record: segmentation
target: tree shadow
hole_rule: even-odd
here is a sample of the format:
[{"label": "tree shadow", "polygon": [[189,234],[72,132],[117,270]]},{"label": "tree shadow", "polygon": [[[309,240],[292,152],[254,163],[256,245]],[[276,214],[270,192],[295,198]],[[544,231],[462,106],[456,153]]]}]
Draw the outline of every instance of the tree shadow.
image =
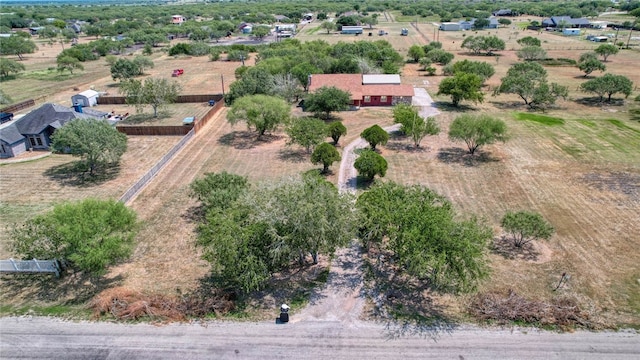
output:
[{"label": "tree shadow", "polygon": [[491,247],[492,252],[501,256],[506,259],[513,260],[519,259],[529,261],[536,261],[540,254],[534,247],[532,242],[525,243],[520,247],[516,247],[513,242],[513,239],[507,238],[505,235],[495,239]]},{"label": "tree shadow", "polygon": [[526,106],[523,102],[516,102],[510,101],[512,102],[504,101],[489,101],[488,103],[500,109],[508,110],[521,109]]},{"label": "tree shadow", "polygon": [[279,140],[282,137],[277,135],[265,134],[259,139],[256,132],[246,130],[244,131],[233,131],[220,137],[218,141],[219,144],[233,147],[240,150],[247,149],[251,149],[263,143],[268,143]]},{"label": "tree shadow", "polygon": [[9,299],[24,299],[29,302],[34,301],[55,302],[67,305],[83,304],[105,289],[120,285],[124,280],[121,275],[112,278],[98,277],[81,272],[63,272],[60,278],[51,275],[35,274],[7,274],[0,276],[0,283],[3,289],[2,298]]},{"label": "tree shadow", "polygon": [[488,152],[477,150],[475,154],[471,154],[465,149],[453,147],[439,149],[437,157],[439,161],[449,164],[459,164],[472,167],[480,165],[484,163],[495,162],[499,161],[499,159],[493,158]]},{"label": "tree shadow", "polygon": [[278,158],[283,161],[291,162],[296,163],[301,163],[309,161],[309,154],[303,149],[299,149],[283,148],[278,151]]},{"label": "tree shadow", "polygon": [[476,109],[472,106],[471,106],[464,104],[460,104],[457,106],[453,106],[451,102],[438,101],[434,101],[432,105],[434,107],[441,110],[443,112],[455,112],[462,113],[472,111]]},{"label": "tree shadow", "polygon": [[640,121],[640,109],[632,109],[629,111],[630,113],[631,120],[638,121]]},{"label": "tree shadow", "polygon": [[96,170],[92,176],[87,170],[87,166],[81,161],[73,161],[68,163],[57,165],[45,170],[43,174],[52,180],[56,181],[62,185],[78,187],[90,187],[97,186],[114,179],[118,177],[121,169],[119,164],[101,167]]},{"label": "tree shadow", "polygon": [[586,106],[594,107],[613,106],[624,106],[625,100],[620,98],[612,98],[609,102],[605,99],[601,102],[599,97],[583,97],[575,99],[576,103]]},{"label": "tree shadow", "polygon": [[351,185],[354,181],[355,182],[356,188],[356,190],[368,190],[375,182],[375,178],[371,179],[363,177],[364,176],[357,175],[356,177],[352,177],[346,180]]},{"label": "tree shadow", "polygon": [[371,276],[365,287],[366,292],[373,301],[374,305],[370,309],[368,315],[385,325],[385,335],[389,340],[407,336],[419,336],[436,341],[443,335],[452,333],[458,326],[456,322],[445,314],[445,307],[435,302],[432,296],[433,292],[429,283],[405,275],[390,260],[389,254],[377,254],[377,260],[372,259],[371,254],[376,258],[376,253],[370,253],[366,260],[366,265]]},{"label": "tree shadow", "polygon": [[385,146],[387,149],[397,151],[404,151],[412,153],[421,153],[428,152],[432,149],[429,147],[425,147],[423,146],[417,147],[411,142],[409,143],[405,141],[389,141]]}]

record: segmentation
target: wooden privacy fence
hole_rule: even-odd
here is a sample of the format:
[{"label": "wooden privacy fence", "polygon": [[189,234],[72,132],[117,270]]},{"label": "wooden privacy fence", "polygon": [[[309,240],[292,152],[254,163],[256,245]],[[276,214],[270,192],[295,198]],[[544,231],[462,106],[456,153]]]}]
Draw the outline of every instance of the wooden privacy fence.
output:
[{"label": "wooden privacy fence", "polygon": [[11,258],[7,260],[0,260],[0,273],[52,273],[59,277],[60,275],[60,266],[57,260],[39,260],[35,259],[31,260],[15,260]]},{"label": "wooden privacy fence", "polygon": [[120,197],[119,201],[128,204],[155,176],[188,142],[195,134],[195,130],[191,129],[186,135],[163,156],[155,165],[132,186]]},{"label": "wooden privacy fence", "polygon": [[187,134],[193,127],[192,125],[172,126],[135,126],[119,125],[115,127],[118,131],[127,135],[142,136],[183,136]]},{"label": "wooden privacy fence", "polygon": [[35,106],[35,100],[33,99],[29,99],[12,105],[4,108],[0,109],[0,112],[9,113],[14,113],[21,110],[31,107]]},{"label": "wooden privacy fence", "polygon": [[[197,103],[208,102],[209,100],[213,100],[217,103],[223,99],[223,95],[219,94],[197,94],[193,95],[178,95],[176,99],[175,103]],[[102,97],[102,96],[97,98],[98,105],[113,105],[126,104],[126,97],[120,96],[110,96]]]}]

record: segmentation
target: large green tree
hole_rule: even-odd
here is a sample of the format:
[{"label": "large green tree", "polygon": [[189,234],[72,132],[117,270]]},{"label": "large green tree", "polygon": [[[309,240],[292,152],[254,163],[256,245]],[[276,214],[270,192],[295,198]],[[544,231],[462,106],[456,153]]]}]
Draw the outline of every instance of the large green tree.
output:
[{"label": "large green tree", "polygon": [[158,110],[165,106],[174,102],[181,91],[181,87],[176,81],[172,81],[164,78],[147,78],[143,82],[133,79],[122,82],[120,86],[120,91],[126,98],[127,103],[135,106],[138,112],[142,112],[145,105],[151,106],[153,110],[153,118],[158,117]]},{"label": "large green tree", "polygon": [[360,136],[368,142],[371,147],[371,150],[375,150],[377,145],[385,145],[389,139],[389,134],[377,124],[365,129],[361,132]]},{"label": "large green tree", "polygon": [[517,57],[526,61],[543,60],[547,57],[546,51],[542,48],[538,46],[525,46],[517,51]]},{"label": "large green tree", "polygon": [[455,118],[451,124],[448,135],[452,141],[464,141],[468,148],[470,154],[474,154],[479,147],[499,141],[504,143],[507,139],[507,131],[506,124],[502,121],[491,117],[487,115],[482,115],[476,116],[469,114],[464,114]]},{"label": "large green tree", "polygon": [[471,74],[462,72],[458,72],[454,76],[446,78],[440,82],[439,87],[438,95],[442,94],[451,96],[453,106],[458,107],[461,100],[468,100],[474,102],[482,102],[484,99],[484,95],[481,90],[483,79],[479,76],[475,74]]},{"label": "large green tree", "polygon": [[203,250],[203,257],[212,264],[212,272],[219,281],[221,286],[230,287],[245,292],[262,289],[271,275],[288,267],[296,260],[302,266],[310,253],[313,262],[317,262],[319,255],[332,255],[338,247],[346,245],[355,235],[354,222],[354,213],[351,208],[351,199],[339,194],[335,186],[318,176],[309,174],[300,179],[293,179],[274,184],[261,184],[251,188],[225,209],[211,209],[208,213],[205,222],[199,226],[197,243]]},{"label": "large green tree", "polygon": [[34,41],[29,38],[14,34],[10,35],[12,36],[6,37],[0,37],[0,55],[16,55],[20,60],[24,60],[23,55],[25,54],[34,53],[38,48],[34,42]]},{"label": "large green tree", "polygon": [[461,72],[466,73],[474,74],[480,76],[484,82],[485,81],[495,74],[495,70],[493,66],[487,62],[466,60],[459,61],[453,64],[448,65],[443,71],[448,75],[454,75]]},{"label": "large green tree", "polygon": [[113,80],[117,80],[124,81],[132,79],[132,78],[141,74],[141,70],[139,66],[134,61],[124,58],[120,58],[111,66],[110,70]]},{"label": "large green tree", "polygon": [[526,211],[520,211],[516,212],[507,212],[501,220],[501,225],[505,231],[510,234],[516,247],[520,247],[532,241],[539,239],[543,239],[547,240],[554,234],[554,228],[538,213]]},{"label": "large green tree", "polygon": [[18,74],[26,69],[24,65],[13,60],[2,57],[0,60],[0,76],[4,78],[8,77],[11,73]]},{"label": "large green tree", "polygon": [[380,177],[384,177],[388,168],[388,164],[385,158],[374,151],[368,149],[362,151],[359,156],[354,163],[354,167],[358,172],[358,174],[368,181],[373,180],[376,175],[379,175]]},{"label": "large green tree", "polygon": [[290,107],[283,99],[272,96],[258,94],[242,97],[235,101],[227,114],[227,120],[233,125],[241,121],[246,122],[249,129],[255,129],[258,133],[259,140],[266,132],[276,130],[281,124],[286,123],[290,115]]},{"label": "large green tree", "polygon": [[330,119],[331,112],[348,110],[351,99],[351,94],[332,86],[333,87],[321,87],[313,93],[307,95],[304,100],[305,111],[313,112],[319,115],[319,116],[324,115],[324,119]]},{"label": "large green tree", "polygon": [[92,176],[98,169],[117,165],[127,148],[127,139],[126,135],[119,132],[104,120],[84,119],[76,119],[64,125],[53,134],[51,147],[55,151],[63,153],[69,153],[74,156],[80,157],[82,163]]},{"label": "large green tree", "polygon": [[604,62],[607,62],[607,60],[609,56],[617,54],[619,51],[618,47],[614,45],[610,44],[603,44],[599,46],[593,51],[597,54],[602,56]]},{"label": "large green tree", "polygon": [[418,115],[418,109],[408,104],[397,104],[393,109],[394,122],[401,124],[401,131],[412,139],[416,147],[420,147],[421,140],[428,135],[434,135],[439,134],[440,130],[433,117],[429,117],[425,119]]},{"label": "large green tree", "polygon": [[305,148],[307,154],[311,153],[312,149],[317,145],[323,142],[327,136],[327,126],[323,120],[311,117],[305,117],[303,118],[298,118],[292,119],[286,127],[286,132],[289,137],[289,141],[288,144],[297,144]]},{"label": "large green tree", "polygon": [[328,136],[331,137],[334,142],[334,145],[337,145],[340,138],[341,137],[347,134],[347,130],[345,126],[343,125],[341,121],[332,121],[334,122],[330,122],[327,126]]},{"label": "large green tree", "polygon": [[194,180],[190,185],[191,191],[191,195],[200,201],[206,211],[213,209],[227,209],[243,194],[249,189],[248,179],[242,176],[225,172],[219,173],[206,173],[203,178]]},{"label": "large green tree", "polygon": [[603,76],[589,80],[581,84],[580,87],[582,91],[594,93],[598,95],[601,102],[604,100],[604,96],[607,95],[607,101],[610,102],[613,95],[617,93],[621,93],[628,97],[633,92],[633,84],[630,79],[622,75],[605,74]]},{"label": "large green tree", "polygon": [[475,219],[460,220],[451,203],[442,196],[424,187],[399,185],[392,182],[378,182],[360,196],[355,204],[360,214],[359,227],[360,237],[367,247],[390,252],[397,264],[396,271],[406,273],[412,277],[427,281],[431,287],[453,292],[474,290],[482,279],[486,278],[489,272],[486,256],[488,242],[492,237],[492,232],[489,227]]},{"label": "large green tree", "polygon": [[59,72],[63,72],[67,69],[72,75],[74,69],[81,70],[85,69],[84,68],[78,59],[70,56],[62,56],[57,58],[57,69]]},{"label": "large green tree", "polygon": [[594,71],[598,70],[604,72],[606,68],[605,64],[598,59],[596,53],[592,52],[582,53],[578,62],[578,68],[585,73],[584,77],[586,77]]},{"label": "large green tree", "polygon": [[554,104],[558,97],[566,98],[568,95],[568,90],[566,86],[562,86],[555,83],[549,84],[547,81],[547,72],[538,62],[522,62],[515,64],[509,68],[506,76],[501,79],[501,85],[495,89],[494,94],[507,93],[517,94],[530,108],[545,108]]},{"label": "large green tree", "polygon": [[486,55],[492,55],[495,51],[504,50],[506,47],[505,42],[501,39],[494,35],[490,36],[466,36],[462,43],[460,47],[468,49],[474,53],[472,54],[479,55],[482,51],[486,52]]},{"label": "large green tree", "polygon": [[409,58],[411,58],[414,63],[418,63],[418,61],[422,58],[426,56],[426,54],[423,48],[419,45],[413,45],[408,49],[408,54]]},{"label": "large green tree", "polygon": [[64,263],[68,267],[95,275],[104,274],[108,266],[128,258],[132,252],[137,225],[135,212],[119,201],[109,200],[86,199],[76,203],[63,203],[55,206],[52,211],[27,220],[24,224],[15,226],[12,230],[11,250],[25,259],[56,259]]},{"label": "large green tree", "polygon": [[311,156],[311,163],[316,164],[322,163],[323,167],[322,174],[327,173],[329,169],[333,162],[340,161],[341,157],[335,146],[325,142],[317,146],[314,150]]},{"label": "large green tree", "polygon": [[531,46],[535,46],[540,47],[541,45],[541,41],[537,38],[535,38],[531,36],[527,36],[517,40],[517,43],[524,47]]}]

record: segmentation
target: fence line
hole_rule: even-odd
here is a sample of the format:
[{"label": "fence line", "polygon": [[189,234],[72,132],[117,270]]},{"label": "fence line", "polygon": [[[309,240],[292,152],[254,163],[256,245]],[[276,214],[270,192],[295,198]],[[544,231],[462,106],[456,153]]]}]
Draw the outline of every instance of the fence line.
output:
[{"label": "fence line", "polygon": [[33,99],[29,99],[24,101],[23,101],[1,109],[0,108],[0,112],[9,113],[13,113],[30,107],[35,106],[35,100]]},{"label": "fence line", "polygon": [[15,260],[11,258],[7,260],[0,260],[0,273],[54,273],[58,278],[60,275],[60,267],[57,260],[39,260],[35,259],[31,260]]},{"label": "fence line", "polygon": [[[178,95],[176,98],[175,103],[194,103],[207,102],[211,100],[218,102],[223,99],[223,95],[219,94],[194,94],[192,95]],[[102,96],[97,98],[98,105],[117,105],[126,104],[126,97],[122,96]]]},{"label": "fence line", "polygon": [[115,127],[118,131],[127,135],[136,136],[183,136],[187,134],[193,127],[193,125],[178,125],[172,126],[168,125],[164,126],[139,126],[119,125]]},{"label": "fence line", "polygon": [[194,136],[196,130],[191,129],[186,135],[163,156],[154,166],[133,185],[120,197],[119,201],[128,204],[160,171]]}]

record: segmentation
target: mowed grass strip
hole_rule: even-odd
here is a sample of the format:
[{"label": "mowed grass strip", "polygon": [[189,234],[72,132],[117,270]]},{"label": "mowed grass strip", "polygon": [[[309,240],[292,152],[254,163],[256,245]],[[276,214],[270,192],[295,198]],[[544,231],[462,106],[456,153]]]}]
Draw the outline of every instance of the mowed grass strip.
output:
[{"label": "mowed grass strip", "polygon": [[563,125],[565,121],[561,118],[542,115],[538,114],[526,113],[521,112],[514,114],[514,117],[519,120],[524,120],[534,122],[545,125],[552,126],[559,125]]}]

